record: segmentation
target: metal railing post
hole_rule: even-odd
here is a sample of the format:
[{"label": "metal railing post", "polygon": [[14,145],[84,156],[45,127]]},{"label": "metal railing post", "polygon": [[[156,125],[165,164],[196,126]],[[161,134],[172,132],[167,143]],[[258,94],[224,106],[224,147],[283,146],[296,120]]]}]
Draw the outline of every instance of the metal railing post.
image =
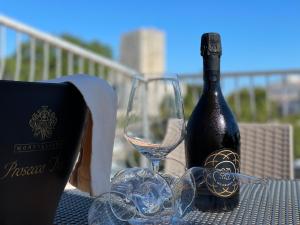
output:
[{"label": "metal railing post", "polygon": [[21,42],[22,36],[20,32],[17,32],[16,35],[16,62],[15,71],[14,80],[19,81],[20,79],[20,73],[22,61],[22,44]]},{"label": "metal railing post", "polygon": [[234,93],[234,102],[237,115],[238,118],[240,118],[241,112],[241,106],[240,97],[239,84],[239,80],[238,76],[235,76],[234,79],[235,90]]},{"label": "metal railing post", "polygon": [[30,39],[30,66],[29,77],[29,81],[34,81],[35,71],[36,56],[35,52],[36,48],[36,43],[34,38],[32,36]]},{"label": "metal railing post", "polygon": [[88,71],[89,75],[95,75],[94,63],[91,61],[89,61],[88,67]]},{"label": "metal railing post", "polygon": [[79,57],[79,59],[78,72],[81,74],[85,73],[84,72],[84,58],[83,57]]},{"label": "metal railing post", "polygon": [[97,75],[98,77],[102,77],[103,79],[104,75],[104,67],[100,64],[98,64],[97,67]]},{"label": "metal railing post", "polygon": [[256,117],[256,100],[254,84],[254,80],[253,76],[250,76],[250,85],[248,89],[249,91],[250,107],[251,114],[252,118],[252,121],[255,121]]},{"label": "metal railing post", "polygon": [[62,56],[62,53],[60,48],[56,48],[55,51],[56,64],[55,65],[56,76],[57,78],[61,76],[62,74],[62,63],[61,65],[62,58],[61,60]]},{"label": "metal railing post", "polygon": [[43,60],[44,58],[43,67],[43,77],[42,75],[43,80],[47,80],[49,75],[49,45],[46,41],[43,46]]},{"label": "metal railing post", "polygon": [[6,28],[0,24],[0,79],[3,79],[3,77],[5,69],[5,57],[6,41]]},{"label": "metal railing post", "polygon": [[68,52],[68,56],[67,56],[68,58],[67,59],[68,61],[67,66],[68,64],[67,68],[69,69],[67,69],[68,73],[67,71],[68,75],[69,75],[73,74],[74,62],[73,54],[70,52]]},{"label": "metal railing post", "polygon": [[288,95],[287,92],[288,91],[287,88],[287,76],[282,76],[282,82],[283,90],[284,94],[283,95],[282,116],[287,116],[289,113]]},{"label": "metal railing post", "polygon": [[270,83],[269,76],[265,76],[266,86],[266,93],[265,97],[267,98],[265,98],[266,104],[266,110],[267,120],[271,120],[272,118],[271,102],[269,101],[271,101],[269,97],[269,93],[270,89],[269,91]]}]

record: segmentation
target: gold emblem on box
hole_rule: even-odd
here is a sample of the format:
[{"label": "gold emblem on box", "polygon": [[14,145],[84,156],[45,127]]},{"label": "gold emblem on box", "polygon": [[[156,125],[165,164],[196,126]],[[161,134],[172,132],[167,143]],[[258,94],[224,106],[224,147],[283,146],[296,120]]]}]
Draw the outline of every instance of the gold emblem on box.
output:
[{"label": "gold emblem on box", "polygon": [[35,137],[39,137],[43,140],[44,140],[51,137],[57,123],[57,118],[55,112],[54,112],[46,106],[43,106],[35,112],[29,122],[29,124],[32,129],[33,133]]}]

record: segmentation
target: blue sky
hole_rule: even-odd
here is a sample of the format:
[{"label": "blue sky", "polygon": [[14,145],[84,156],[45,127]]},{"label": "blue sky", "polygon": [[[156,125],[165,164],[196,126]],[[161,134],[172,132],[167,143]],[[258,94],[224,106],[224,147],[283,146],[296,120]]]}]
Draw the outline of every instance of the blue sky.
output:
[{"label": "blue sky", "polygon": [[109,45],[113,48],[115,59],[118,55],[120,37],[122,33],[142,27],[154,27],[166,31],[167,43],[167,71],[179,73],[200,71],[202,67],[199,51],[200,38],[202,33],[212,31],[222,33],[223,51],[222,70],[227,71],[300,68],[300,1],[288,1],[278,0],[266,1],[262,0],[236,1],[187,1],[169,1],[165,0],[145,1],[122,1],[112,0],[108,1],[92,0],[88,1],[76,0],[56,0],[46,1],[28,0],[24,1],[14,0],[1,1],[0,8],[0,13],[13,18],[42,30],[53,34],[70,33],[87,40],[97,39]]}]

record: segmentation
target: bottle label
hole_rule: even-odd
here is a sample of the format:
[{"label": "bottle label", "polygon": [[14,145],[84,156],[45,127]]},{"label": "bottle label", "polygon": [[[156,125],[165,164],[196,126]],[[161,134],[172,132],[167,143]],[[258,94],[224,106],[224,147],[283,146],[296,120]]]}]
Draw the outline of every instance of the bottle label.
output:
[{"label": "bottle label", "polygon": [[239,164],[240,160],[238,154],[229,149],[223,149],[214,152],[208,156],[203,167],[207,168],[205,173],[206,185],[210,192],[219,197],[227,198],[233,195],[239,190],[238,180],[235,174],[239,173]]}]

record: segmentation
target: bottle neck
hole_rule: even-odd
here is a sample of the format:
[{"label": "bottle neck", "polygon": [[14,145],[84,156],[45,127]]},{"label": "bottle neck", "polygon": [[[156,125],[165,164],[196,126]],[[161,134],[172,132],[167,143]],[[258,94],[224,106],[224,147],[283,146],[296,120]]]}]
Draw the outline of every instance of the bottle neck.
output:
[{"label": "bottle neck", "polygon": [[212,55],[207,55],[203,56],[203,70],[204,88],[204,92],[211,91],[220,91],[220,57],[219,55],[211,54]]}]

